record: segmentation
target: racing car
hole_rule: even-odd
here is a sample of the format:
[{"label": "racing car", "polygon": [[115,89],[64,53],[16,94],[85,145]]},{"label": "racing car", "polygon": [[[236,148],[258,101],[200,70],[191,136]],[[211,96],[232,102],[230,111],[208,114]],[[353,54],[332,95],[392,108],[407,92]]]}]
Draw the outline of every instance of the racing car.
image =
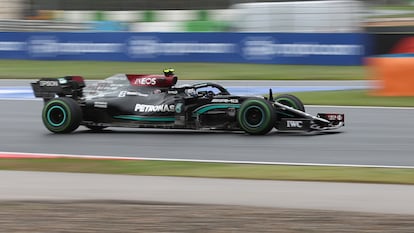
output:
[{"label": "racing car", "polygon": [[190,129],[197,130],[202,129],[240,131],[253,135],[263,135],[275,128],[280,131],[310,131],[333,130],[344,126],[344,113],[320,113],[315,116],[305,112],[305,107],[300,99],[290,94],[280,94],[274,98],[271,88],[267,97],[243,96],[233,95],[225,88],[217,83],[209,82],[203,82],[190,85],[177,85],[178,78],[173,69],[165,69],[163,74],[117,74],[100,81],[86,85],[84,78],[80,76],[67,76],[59,78],[41,78],[31,84],[35,97],[44,99],[44,106],[41,114],[44,125],[51,132],[60,134],[72,132],[82,125],[96,132],[108,127],[157,128],[174,129]]}]

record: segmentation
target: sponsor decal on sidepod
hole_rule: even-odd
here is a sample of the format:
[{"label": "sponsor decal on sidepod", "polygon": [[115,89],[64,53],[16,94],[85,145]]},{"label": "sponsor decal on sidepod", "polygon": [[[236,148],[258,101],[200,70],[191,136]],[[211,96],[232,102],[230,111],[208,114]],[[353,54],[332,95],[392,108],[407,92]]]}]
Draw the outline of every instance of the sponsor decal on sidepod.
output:
[{"label": "sponsor decal on sidepod", "polygon": [[135,107],[134,111],[141,112],[175,112],[175,105],[163,105],[165,104],[159,105],[150,105],[140,104],[136,104]]}]

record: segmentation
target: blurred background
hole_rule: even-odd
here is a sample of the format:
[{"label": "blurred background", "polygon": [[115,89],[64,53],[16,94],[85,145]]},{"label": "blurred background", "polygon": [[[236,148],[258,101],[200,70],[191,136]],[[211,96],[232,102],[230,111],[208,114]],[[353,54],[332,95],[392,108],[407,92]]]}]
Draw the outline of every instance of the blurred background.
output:
[{"label": "blurred background", "polygon": [[[79,60],[102,61],[232,63],[339,66],[362,66],[366,64],[366,58],[386,54],[399,54],[414,53],[411,36],[414,28],[414,0],[373,0],[367,1],[347,0],[303,1],[233,0],[216,0],[206,1],[196,0],[92,0],[88,1],[76,0],[18,0],[12,1],[0,0],[2,7],[0,11],[0,59],[31,60]],[[414,91],[410,90],[409,95],[414,95]]]},{"label": "blurred background", "polygon": [[21,0],[11,1],[1,0],[2,8],[0,12],[0,29],[4,31],[42,31],[49,30],[58,31],[91,30],[146,32],[182,32],[205,31],[258,32],[351,32],[369,30],[377,22],[392,22],[399,21],[398,25],[407,26],[414,5],[414,0],[380,0],[358,1],[351,0],[331,1],[281,1],[259,0],[223,0],[199,1],[183,0],[92,0],[88,1],[76,0]]}]

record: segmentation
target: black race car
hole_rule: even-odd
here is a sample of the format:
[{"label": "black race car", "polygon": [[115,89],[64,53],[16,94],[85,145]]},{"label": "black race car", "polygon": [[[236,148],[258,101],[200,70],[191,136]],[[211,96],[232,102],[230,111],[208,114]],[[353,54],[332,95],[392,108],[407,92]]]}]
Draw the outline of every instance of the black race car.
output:
[{"label": "black race car", "polygon": [[218,84],[206,82],[190,85],[176,85],[177,78],[172,69],[165,69],[163,75],[123,74],[116,74],[104,80],[86,86],[83,78],[79,76],[68,76],[60,78],[42,78],[35,82],[31,83],[35,96],[44,99],[42,118],[45,127],[53,133],[69,133],[75,130],[81,125],[93,130],[99,131],[107,127],[166,128],[177,129],[206,129],[240,131],[244,131],[249,134],[260,135],[266,134],[274,128],[283,131],[312,131],[338,129],[344,125],[344,114],[338,113],[320,113],[316,116],[306,113],[303,103],[295,96],[288,94],[279,95],[274,98],[271,89],[268,97],[257,97],[232,95],[228,90]]}]

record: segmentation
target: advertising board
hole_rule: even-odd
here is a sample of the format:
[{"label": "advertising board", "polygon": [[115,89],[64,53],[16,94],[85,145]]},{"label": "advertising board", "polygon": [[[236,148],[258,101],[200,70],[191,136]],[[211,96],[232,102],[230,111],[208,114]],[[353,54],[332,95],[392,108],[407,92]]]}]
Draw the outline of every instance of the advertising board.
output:
[{"label": "advertising board", "polygon": [[0,32],[0,59],[70,60],[123,61],[150,62],[218,62],[241,63],[276,64],[331,65],[362,65],[364,56],[369,55],[369,35],[360,33],[152,33],[76,32]]}]

